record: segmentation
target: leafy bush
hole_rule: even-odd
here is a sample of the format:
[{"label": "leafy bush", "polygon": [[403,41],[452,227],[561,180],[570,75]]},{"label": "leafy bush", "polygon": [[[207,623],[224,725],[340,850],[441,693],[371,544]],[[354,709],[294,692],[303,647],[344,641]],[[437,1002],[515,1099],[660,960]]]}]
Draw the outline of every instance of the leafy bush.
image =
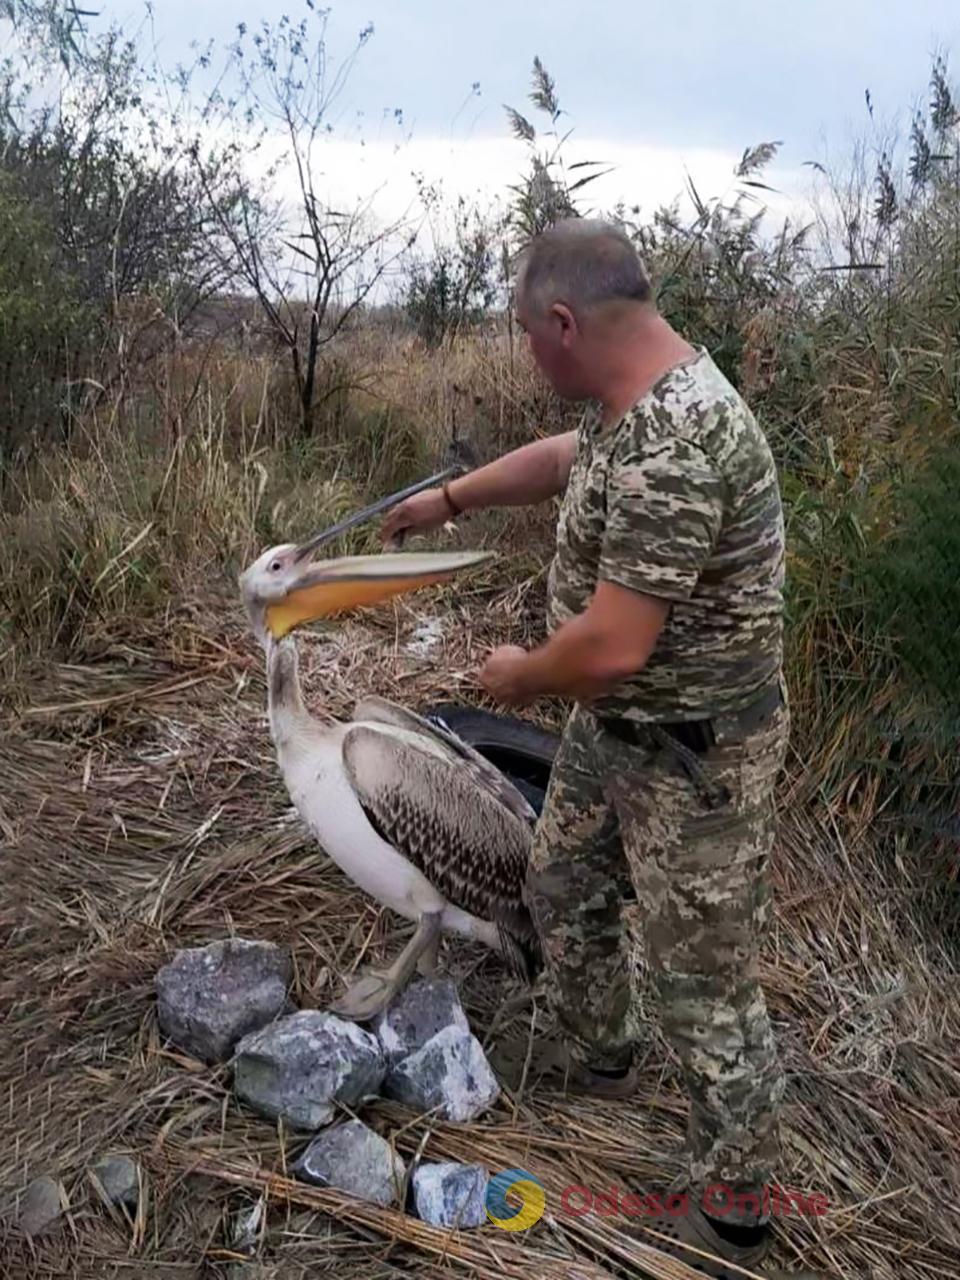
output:
[{"label": "leafy bush", "polygon": [[75,277],[66,266],[48,210],[25,196],[14,176],[0,169],[0,475],[13,455],[38,429],[63,428],[70,382],[80,367],[90,339],[91,314],[80,298]]},{"label": "leafy bush", "polygon": [[[446,338],[458,335],[485,318],[498,295],[496,237],[497,228],[481,216],[478,210],[469,208],[462,195],[455,204],[452,234],[441,238],[431,256],[414,258],[409,269],[405,297],[405,309],[419,336],[430,347],[438,347]],[[431,205],[436,203],[436,197],[421,186],[421,193]]]},{"label": "leafy bush", "polygon": [[948,723],[949,736],[956,736],[956,718],[960,709],[960,592],[956,587],[960,562],[960,457],[954,444],[936,451],[918,475],[904,484],[897,498],[898,518],[895,530],[886,537],[869,545],[862,560],[868,620],[875,633],[888,638],[893,655],[922,699]]}]

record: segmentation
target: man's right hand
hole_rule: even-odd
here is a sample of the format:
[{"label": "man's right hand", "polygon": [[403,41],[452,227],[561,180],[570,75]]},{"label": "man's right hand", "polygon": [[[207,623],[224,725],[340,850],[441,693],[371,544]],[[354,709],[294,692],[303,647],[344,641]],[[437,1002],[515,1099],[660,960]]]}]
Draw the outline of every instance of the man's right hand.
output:
[{"label": "man's right hand", "polygon": [[441,488],[426,490],[407,499],[388,512],[381,526],[380,537],[382,542],[389,543],[410,532],[426,532],[440,527],[452,518],[453,513]]}]

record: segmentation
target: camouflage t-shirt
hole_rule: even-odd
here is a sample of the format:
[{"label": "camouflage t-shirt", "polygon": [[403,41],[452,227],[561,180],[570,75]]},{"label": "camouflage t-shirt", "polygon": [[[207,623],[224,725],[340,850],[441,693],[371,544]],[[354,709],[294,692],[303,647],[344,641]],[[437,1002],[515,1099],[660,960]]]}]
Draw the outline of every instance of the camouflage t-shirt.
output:
[{"label": "camouflage t-shirt", "polygon": [[548,579],[548,629],[585,610],[600,579],[671,600],[671,609],[652,655],[643,669],[591,705],[596,714],[664,721],[708,716],[746,706],[778,676],[782,658],[782,587],[784,579],[784,527],[777,475],[769,446],[751,411],[702,347],[694,358],[667,372],[618,422],[602,426],[600,405],[588,407],[578,430],[576,452],[558,523],[556,552]]}]

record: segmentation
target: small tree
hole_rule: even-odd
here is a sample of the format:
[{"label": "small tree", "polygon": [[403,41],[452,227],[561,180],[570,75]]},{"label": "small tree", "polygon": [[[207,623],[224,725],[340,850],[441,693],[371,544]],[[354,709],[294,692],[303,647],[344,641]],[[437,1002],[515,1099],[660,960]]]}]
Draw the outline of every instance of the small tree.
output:
[{"label": "small tree", "polygon": [[[165,338],[182,324],[196,306],[227,283],[234,271],[228,252],[212,257],[207,248],[217,228],[199,182],[171,141],[167,104],[156,93],[157,84],[142,64],[138,47],[115,27],[95,36],[59,22],[57,5],[17,11],[17,34],[23,56],[0,66],[0,170],[32,211],[23,229],[26,253],[32,228],[40,222],[50,230],[52,261],[68,265],[70,286],[61,296],[82,308],[83,322],[62,332],[60,374],[97,397],[160,349]],[[49,306],[48,290],[55,278],[48,273],[20,286],[34,288],[51,317],[64,318],[62,305]],[[48,425],[63,421],[62,414],[47,414]],[[83,56],[70,57],[76,45]],[[75,43],[63,46],[68,34]]]},{"label": "small tree", "polygon": [[82,370],[92,316],[83,302],[58,242],[49,209],[28,198],[13,175],[0,169],[0,479],[14,456],[37,433],[51,434],[51,426],[62,422],[68,382]]},{"label": "small tree", "polygon": [[79,8],[72,0],[0,0],[0,21],[8,21],[24,43],[37,45],[46,50],[55,50],[58,59],[67,70],[77,63],[82,63],[84,56],[84,20],[97,15],[94,11]]},{"label": "small tree", "polygon": [[496,300],[499,290],[496,275],[498,267],[497,246],[503,219],[485,216],[460,195],[453,206],[451,229],[441,229],[438,223],[442,208],[440,192],[420,179],[420,195],[430,221],[434,248],[429,256],[415,258],[409,267],[404,306],[420,337],[429,347],[436,347],[482,320]]},{"label": "small tree", "polygon": [[[253,293],[276,340],[289,353],[305,436],[312,433],[320,363],[326,347],[341,333],[411,241],[404,221],[382,226],[374,221],[368,201],[346,210],[334,206],[325,191],[322,166],[324,140],[333,132],[330,109],[341,93],[352,64],[373,33],[365,26],[351,55],[336,69],[329,64],[326,35],[327,16],[307,0],[308,16],[296,23],[284,15],[275,25],[264,20],[254,35],[241,23],[236,42],[227,50],[227,64],[217,83],[236,84],[236,93],[225,98],[218,87],[210,94],[188,151],[218,225],[209,245],[213,254],[235,267],[243,283]],[[264,187],[277,183],[285,165],[293,173],[296,196],[291,204],[255,198],[245,180],[254,153],[266,153],[279,142],[281,151],[267,166]],[[232,141],[215,151],[205,140],[226,133]]]}]

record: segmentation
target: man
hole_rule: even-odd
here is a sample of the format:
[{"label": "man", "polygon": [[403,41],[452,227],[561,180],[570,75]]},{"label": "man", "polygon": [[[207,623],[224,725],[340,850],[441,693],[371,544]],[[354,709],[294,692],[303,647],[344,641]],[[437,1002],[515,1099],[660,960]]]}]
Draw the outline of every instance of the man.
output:
[{"label": "man", "polygon": [[[577,431],[533,443],[397,507],[384,523],[383,537],[433,528],[467,510],[538,502],[564,492],[549,583],[548,640],[530,651],[506,645],[490,654],[480,676],[485,689],[508,707],[554,694],[574,700],[531,853],[530,900],[543,942],[555,1011],[579,1083],[603,1095],[626,1095],[636,1083],[629,1021],[630,987],[620,903],[631,881],[640,906],[650,967],[659,993],[665,1033],[680,1058],[690,1099],[688,1214],[649,1221],[656,1230],[749,1268],[766,1253],[769,1229],[762,1196],[778,1156],[778,1113],[783,1084],[757,970],[757,953],[768,911],[767,867],[773,835],[773,792],[788,737],[788,712],[781,672],[784,532],[777,476],[770,450],[750,411],[704,350],[686,343],[656,311],[648,278],[629,238],[614,226],[575,218],[544,233],[527,248],[517,282],[516,313],[537,364],[561,397],[588,403]],[[652,1240],[710,1276],[729,1273],[683,1248]]]}]

